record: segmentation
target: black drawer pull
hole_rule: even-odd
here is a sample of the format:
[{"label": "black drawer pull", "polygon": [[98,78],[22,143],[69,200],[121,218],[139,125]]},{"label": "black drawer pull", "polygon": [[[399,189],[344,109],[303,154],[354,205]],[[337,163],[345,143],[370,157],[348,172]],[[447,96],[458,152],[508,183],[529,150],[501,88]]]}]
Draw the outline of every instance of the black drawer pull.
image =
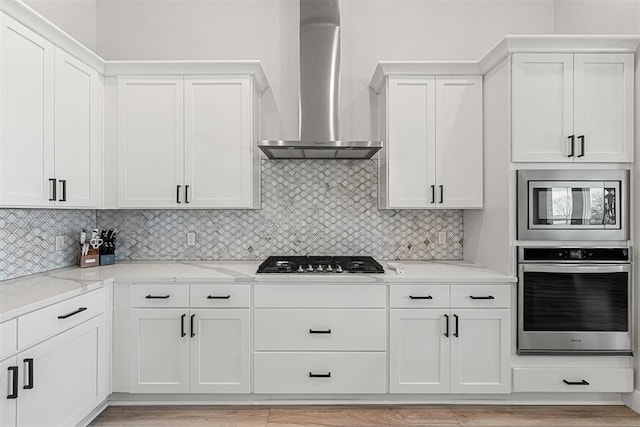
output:
[{"label": "black drawer pull", "polygon": [[11,366],[7,368],[9,369],[8,370],[11,374],[12,381],[11,394],[7,395],[7,399],[17,399],[18,397],[18,367],[16,366]]},{"label": "black drawer pull", "polygon": [[454,314],[453,316],[455,320],[455,331],[453,334],[454,337],[459,337],[459,319],[458,315]]},{"label": "black drawer pull", "polygon": [[144,298],[149,299],[167,299],[171,296],[169,295],[158,296],[154,295],[148,295]]},{"label": "black drawer pull", "polygon": [[326,373],[320,374],[315,374],[311,372],[309,372],[309,377],[312,378],[329,378],[331,377],[331,373],[329,372],[325,374]]},{"label": "black drawer pull", "polygon": [[80,308],[73,312],[69,313],[65,315],[61,315],[56,318],[60,319],[66,319],[70,317],[80,313],[87,310],[87,307],[80,307]]},{"label": "black drawer pull", "polygon": [[430,296],[416,296],[410,295],[409,298],[413,300],[429,300],[433,299],[433,297],[429,295]]},{"label": "black drawer pull", "polygon": [[186,314],[182,314],[181,317],[181,337],[185,337],[186,336],[185,329],[184,321],[186,316]]},{"label": "black drawer pull", "polygon": [[565,380],[567,379],[563,379],[563,382],[568,385],[590,385],[590,383],[583,379],[584,380],[578,381],[574,381],[576,382]]},{"label": "black drawer pull", "polygon": [[444,334],[445,337],[449,337],[450,330],[449,321],[449,315],[445,314],[444,315],[444,316],[446,320],[446,330]]},{"label": "black drawer pull", "polygon": [[195,314],[192,314],[190,318],[190,335],[191,337],[195,337],[194,324],[194,322]]},{"label": "black drawer pull", "polygon": [[28,380],[23,387],[23,389],[33,389],[34,385],[34,379],[33,368],[34,362],[33,358],[25,358],[27,359],[23,359],[23,363],[27,364],[27,379]]},{"label": "black drawer pull", "polygon": [[470,298],[474,300],[493,300],[495,299],[494,296],[491,295],[487,296],[479,296],[481,297],[471,295]]},{"label": "black drawer pull", "polygon": [[219,296],[212,295],[208,295],[207,298],[208,299],[230,299],[231,295]]},{"label": "black drawer pull", "polygon": [[331,334],[331,329],[323,330],[319,330],[309,329],[309,333],[312,334]]}]

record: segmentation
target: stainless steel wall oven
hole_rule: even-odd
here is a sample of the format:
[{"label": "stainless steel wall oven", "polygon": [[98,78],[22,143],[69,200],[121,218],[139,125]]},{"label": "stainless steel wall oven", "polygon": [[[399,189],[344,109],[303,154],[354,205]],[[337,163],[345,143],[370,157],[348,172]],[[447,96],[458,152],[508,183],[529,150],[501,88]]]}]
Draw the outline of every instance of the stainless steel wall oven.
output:
[{"label": "stainless steel wall oven", "polygon": [[631,252],[627,247],[573,248],[520,247],[518,257],[518,354],[606,354],[631,355]]},{"label": "stainless steel wall oven", "polygon": [[625,170],[518,170],[518,240],[547,240],[551,241],[572,240],[592,241],[597,240],[629,240],[629,171]]}]

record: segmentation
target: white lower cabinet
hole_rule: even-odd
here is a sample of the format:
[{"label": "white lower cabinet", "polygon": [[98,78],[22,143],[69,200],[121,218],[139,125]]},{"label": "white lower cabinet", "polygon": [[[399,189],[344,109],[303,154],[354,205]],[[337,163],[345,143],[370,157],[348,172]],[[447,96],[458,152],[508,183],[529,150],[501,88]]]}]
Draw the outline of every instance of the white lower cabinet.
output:
[{"label": "white lower cabinet", "polygon": [[[137,393],[250,393],[250,361],[251,313],[249,308],[233,309],[192,309],[188,308],[189,296],[189,285],[146,285],[138,292],[141,285],[130,285],[131,306],[140,306],[142,301],[167,301],[172,299],[166,295],[181,296],[187,307],[177,308],[130,308],[129,313],[129,356],[129,392]],[[250,287],[243,285],[236,285],[241,294],[248,298],[233,302],[238,305],[249,307]],[[213,288],[207,294],[213,302],[218,296]],[[194,285],[199,291],[206,290],[200,285]],[[223,295],[224,301],[232,299]],[[138,294],[147,296],[137,298]]]},{"label": "white lower cabinet", "polygon": [[191,331],[190,358],[190,391],[205,393],[250,393],[250,311],[246,309],[220,310],[203,309],[190,311],[194,326]]},{"label": "white lower cabinet", "polygon": [[0,396],[0,426],[12,426],[16,425],[16,420],[17,400],[19,389],[19,375],[16,357],[12,357],[0,362],[0,390],[2,393]]},{"label": "white lower cabinet", "polygon": [[[422,292],[419,287],[391,289],[392,305],[390,312],[390,393],[509,393],[511,389],[510,366],[510,309],[496,308],[466,308],[432,307],[433,285],[426,285]],[[509,304],[508,298],[502,299],[500,295],[508,294],[508,285],[497,285],[472,287],[457,289],[457,285],[451,285],[451,301],[457,301],[457,305],[466,307]],[[415,302],[422,300],[425,308],[393,308],[393,302],[402,307],[406,306],[405,300]],[[466,301],[462,299],[465,290],[469,290]],[[409,293],[421,295],[423,299],[419,300]],[[407,298],[403,298],[402,292],[407,293]]]},{"label": "white lower cabinet", "polygon": [[515,392],[607,392],[628,393],[633,392],[633,368],[583,367],[566,367],[517,367],[513,369],[513,386]]},{"label": "white lower cabinet", "polygon": [[260,352],[255,354],[254,363],[254,393],[269,393],[278,394],[289,393],[330,394],[353,393],[357,394],[386,393],[386,354],[382,352]]}]

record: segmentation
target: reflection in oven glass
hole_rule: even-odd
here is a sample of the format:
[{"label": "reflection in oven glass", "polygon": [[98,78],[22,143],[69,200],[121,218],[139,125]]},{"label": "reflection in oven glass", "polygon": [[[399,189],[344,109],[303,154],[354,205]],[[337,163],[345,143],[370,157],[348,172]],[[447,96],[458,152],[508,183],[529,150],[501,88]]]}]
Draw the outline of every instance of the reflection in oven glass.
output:
[{"label": "reflection in oven glass", "polygon": [[554,187],[550,188],[534,188],[534,214],[533,222],[537,225],[616,225],[616,219],[615,203],[616,199],[615,188],[589,188]]}]

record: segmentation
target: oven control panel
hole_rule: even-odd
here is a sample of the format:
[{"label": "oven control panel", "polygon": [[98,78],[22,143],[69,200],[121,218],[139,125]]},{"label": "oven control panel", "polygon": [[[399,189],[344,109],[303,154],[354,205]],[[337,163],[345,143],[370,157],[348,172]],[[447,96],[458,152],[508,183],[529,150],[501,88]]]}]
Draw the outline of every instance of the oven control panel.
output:
[{"label": "oven control panel", "polygon": [[566,262],[630,262],[630,248],[624,247],[597,247],[591,248],[557,247],[553,248],[545,247],[526,247],[520,249],[519,261],[524,262],[547,262],[551,261]]}]

